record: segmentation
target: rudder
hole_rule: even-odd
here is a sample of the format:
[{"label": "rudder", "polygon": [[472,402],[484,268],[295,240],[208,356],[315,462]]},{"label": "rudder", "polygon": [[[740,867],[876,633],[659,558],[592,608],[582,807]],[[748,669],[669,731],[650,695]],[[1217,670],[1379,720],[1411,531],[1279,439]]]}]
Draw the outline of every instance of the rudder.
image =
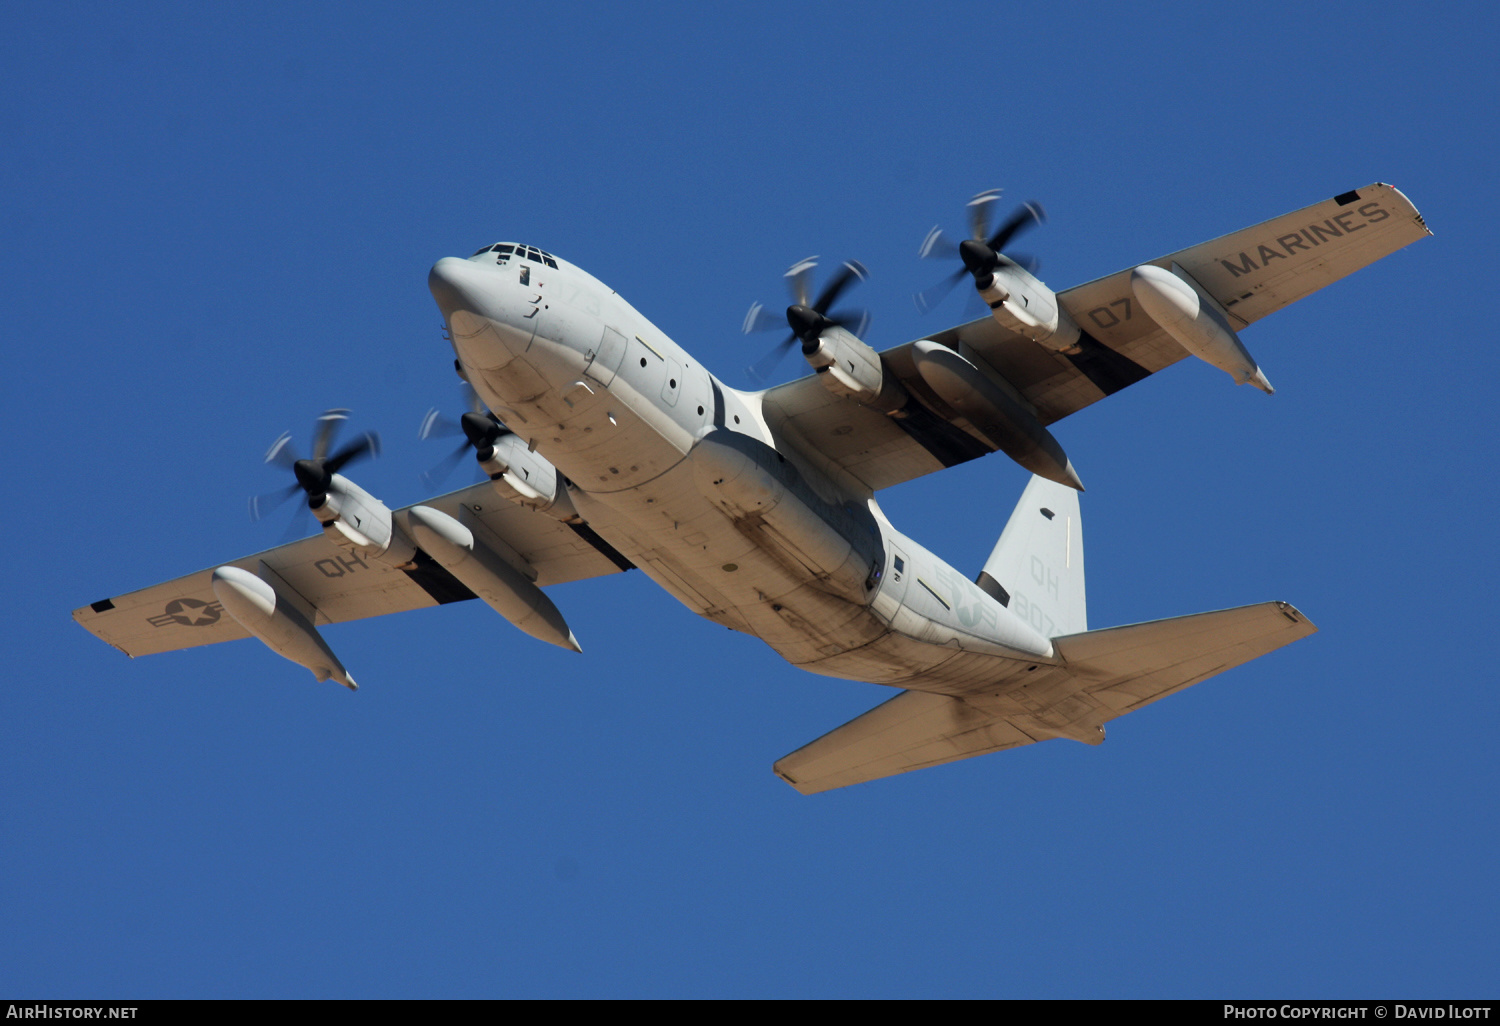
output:
[{"label": "rudder", "polygon": [[1070,487],[1033,475],[977,580],[980,587],[1047,638],[1088,631],[1079,493]]}]

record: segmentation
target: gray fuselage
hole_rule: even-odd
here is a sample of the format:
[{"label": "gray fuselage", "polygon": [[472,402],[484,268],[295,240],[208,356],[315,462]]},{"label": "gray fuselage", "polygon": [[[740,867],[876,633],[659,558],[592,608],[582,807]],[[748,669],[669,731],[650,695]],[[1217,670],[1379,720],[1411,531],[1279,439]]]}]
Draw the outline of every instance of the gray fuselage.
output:
[{"label": "gray fuselage", "polygon": [[868,489],[771,420],[759,393],[740,392],[724,385],[612,290],[572,264],[528,247],[502,243],[469,259],[445,258],[434,265],[428,282],[445,317],[462,372],[494,413],[565,478],[572,505],[589,526],[683,604],[718,624],[759,637],[792,664],[819,674],[950,694],[983,693],[1056,658],[1050,640],[959,572],[893,528]]}]

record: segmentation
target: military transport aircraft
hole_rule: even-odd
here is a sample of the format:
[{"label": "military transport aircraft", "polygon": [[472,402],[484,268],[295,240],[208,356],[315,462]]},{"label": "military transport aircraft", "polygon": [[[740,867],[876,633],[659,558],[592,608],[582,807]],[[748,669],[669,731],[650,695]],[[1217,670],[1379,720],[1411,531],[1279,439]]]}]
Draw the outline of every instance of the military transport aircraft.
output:
[{"label": "military transport aircraft", "polygon": [[[774,763],[776,774],[809,794],[1055,737],[1099,744],[1106,722],[1309,634],[1316,628],[1293,606],[1280,601],[1102,630],[1087,629],[1078,474],[1047,426],[1192,354],[1267,393],[1271,385],[1237,334],[1249,324],[1431,232],[1399,190],[1377,183],[1056,294],[1003,250],[1040,212],[1027,206],[990,232],[991,192],[972,202],[970,237],[955,245],[938,231],[928,236],[923,255],[956,254],[964,266],[920,303],[967,274],[990,314],[878,353],[857,337],[857,319],[831,309],[864,269],[846,263],[812,299],[809,261],[787,273],[795,295],[785,320],[815,374],[753,393],[727,387],[609,288],[573,264],[531,245],[505,241],[435,263],[428,280],[457,356],[456,367],[486,407],[465,413],[459,425],[489,480],[394,511],[339,472],[375,447],[372,435],[333,452],[342,410],[321,419],[311,456],[299,459],[285,436],[266,458],[293,472],[322,533],[142,590],[98,601],[73,613],[91,633],[133,656],[253,636],[323,680],[356,685],[319,630],[326,624],[477,597],[530,636],[577,652],[580,646],[544,586],[637,568],[701,617],[760,638],[795,666],[820,674],[894,686],[897,696]],[[1000,450],[1034,474],[987,561],[972,581],[892,526],[874,497],[881,489]]]}]

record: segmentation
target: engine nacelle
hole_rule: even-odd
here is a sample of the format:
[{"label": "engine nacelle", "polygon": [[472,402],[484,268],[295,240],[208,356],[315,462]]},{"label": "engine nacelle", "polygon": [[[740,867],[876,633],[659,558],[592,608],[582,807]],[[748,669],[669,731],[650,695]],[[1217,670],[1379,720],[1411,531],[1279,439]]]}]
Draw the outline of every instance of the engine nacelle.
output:
[{"label": "engine nacelle", "polygon": [[1056,293],[1024,269],[1002,256],[1000,265],[992,272],[988,286],[979,289],[980,294],[990,309],[994,320],[1008,330],[1021,335],[1057,352],[1075,352],[1081,332],[1066,309],[1058,301]]},{"label": "engine nacelle", "polygon": [[817,373],[820,381],[835,395],[849,398],[887,413],[903,408],[907,397],[904,389],[892,375],[888,375],[878,353],[846,329],[834,325],[817,337],[815,348],[809,353],[804,346],[804,356]]},{"label": "engine nacelle", "polygon": [[478,453],[481,468],[489,477],[496,492],[508,501],[523,506],[565,522],[576,521],[580,518],[568,494],[561,474],[548,460],[529,449],[527,442],[517,434],[508,433],[495,440],[493,445]]},{"label": "engine nacelle", "polygon": [[382,502],[342,475],[334,474],[322,502],[313,507],[314,514],[322,525],[325,535],[341,547],[355,549],[363,556],[393,567],[410,566],[415,555],[415,548],[393,521],[391,510]]}]

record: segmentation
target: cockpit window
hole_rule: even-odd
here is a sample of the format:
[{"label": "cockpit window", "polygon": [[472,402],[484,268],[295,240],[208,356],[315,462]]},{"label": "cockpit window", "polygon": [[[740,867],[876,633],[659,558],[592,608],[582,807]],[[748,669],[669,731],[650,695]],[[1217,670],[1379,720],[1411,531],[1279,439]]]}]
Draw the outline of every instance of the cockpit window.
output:
[{"label": "cockpit window", "polygon": [[554,257],[546,252],[524,244],[497,243],[483,248],[476,252],[471,259],[492,252],[496,254],[496,263],[506,264],[512,256],[542,264],[556,270],[558,265]]}]

